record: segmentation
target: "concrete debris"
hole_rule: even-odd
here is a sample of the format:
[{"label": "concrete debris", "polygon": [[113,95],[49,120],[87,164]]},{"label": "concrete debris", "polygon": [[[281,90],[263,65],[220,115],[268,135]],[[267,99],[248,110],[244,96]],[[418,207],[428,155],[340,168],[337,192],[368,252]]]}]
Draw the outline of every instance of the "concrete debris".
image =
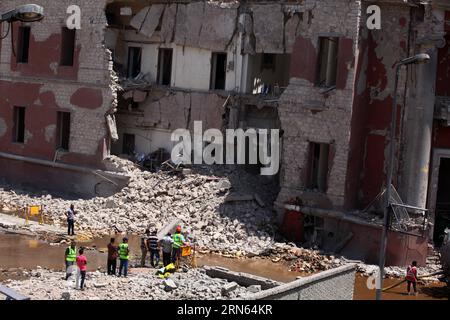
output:
[{"label": "concrete debris", "polygon": [[334,257],[323,254],[318,251],[305,248],[297,248],[289,245],[275,244],[273,248],[269,249],[265,254],[278,258],[278,262],[282,259],[290,262],[290,266],[289,270],[298,272],[311,273],[328,270],[345,264],[343,261]]},{"label": "concrete debris", "polygon": [[222,287],[221,292],[222,296],[229,296],[229,294],[233,291],[237,289],[238,285],[236,282],[232,282],[227,284]]},{"label": "concrete debris", "polygon": [[[402,267],[396,266],[390,266],[384,268],[385,273],[387,278],[402,278],[406,276],[406,270],[407,266]],[[369,276],[377,274],[379,269],[378,265],[372,265],[361,263],[357,267],[357,271],[361,273],[365,276]],[[418,276],[430,274],[443,270],[440,264],[428,264],[424,267],[418,267]],[[422,279],[425,282],[433,282],[438,281],[440,275],[432,276],[431,277]]]},{"label": "concrete debris", "polygon": [[149,99],[141,105],[144,110],[143,125],[147,127],[157,127],[163,129],[171,129],[186,128],[193,129],[193,121],[202,120],[203,130],[211,128],[221,128],[224,110],[220,107],[226,99],[215,94],[195,92],[184,92],[176,91],[155,101]]},{"label": "concrete debris", "polygon": [[171,279],[167,279],[165,280],[164,281],[164,290],[169,292],[170,291],[177,289],[177,286],[175,282]]},{"label": "concrete debris", "polygon": [[261,291],[262,289],[261,290],[261,285],[252,285],[248,287],[247,290],[252,293],[256,293]]},{"label": "concrete debris", "polygon": [[106,198],[98,197],[87,199],[70,200],[71,198],[51,196],[45,191],[14,189],[7,185],[0,186],[0,203],[7,207],[20,209],[28,205],[44,204],[45,221],[53,221],[55,230],[64,230],[66,223],[64,213],[72,203],[78,212],[75,225],[76,232],[91,237],[99,237],[117,229],[128,234],[141,234],[149,224],[158,230],[174,219],[178,219],[191,240],[195,240],[200,249],[232,255],[251,253],[257,255],[272,245],[275,232],[276,216],[270,207],[261,208],[256,202],[252,201],[230,203],[225,201],[229,191],[219,192],[225,187],[232,186],[233,191],[243,194],[257,194],[268,203],[274,202],[277,192],[276,181],[249,174],[240,166],[192,166],[192,173],[186,176],[178,176],[161,171],[155,173],[140,170],[130,161],[111,156],[105,163],[106,167],[120,175],[130,176],[130,184],[114,195]]},{"label": "concrete debris", "polygon": [[[199,1],[185,4],[156,4],[142,8],[131,21],[130,25],[147,38],[167,44],[172,42],[178,45],[200,48],[215,51],[223,51],[227,50],[237,32],[242,32],[244,37],[243,52],[252,54],[265,52],[278,53],[292,52],[294,43],[293,41],[300,32],[301,17],[299,13],[305,11],[305,8],[297,9],[279,4],[254,4],[245,9],[239,8],[240,4],[235,2],[228,3],[204,1]],[[239,11],[242,11],[241,20],[239,24]],[[156,31],[160,22],[160,30]],[[273,21],[269,25],[267,21]]]},{"label": "concrete debris", "polygon": [[[284,46],[283,42],[284,32],[284,15],[279,4],[274,4],[272,5],[256,5],[251,7],[253,14],[254,31],[256,39],[256,52],[284,53]],[[267,21],[273,21],[268,25]]]},{"label": "concrete debris", "polygon": [[[234,289],[228,291],[228,296],[221,296],[222,288],[227,284],[227,280],[210,278],[199,269],[191,269],[186,273],[176,273],[171,275],[171,279],[163,280],[147,270],[132,269],[127,278],[112,277],[100,272],[87,272],[85,291],[75,290],[75,280],[66,282],[63,280],[65,273],[48,270],[41,270],[43,277],[24,280],[7,280],[5,285],[29,297],[33,300],[57,300],[61,299],[82,300],[196,300],[229,299],[235,299],[249,293],[247,289],[236,284],[233,285]],[[166,282],[170,284],[171,290],[166,291]],[[105,284],[99,287],[94,284]]]},{"label": "concrete debris", "polygon": [[159,23],[162,14],[163,14],[165,6],[161,4],[156,4],[151,6],[146,7],[139,12],[130,22],[130,25],[141,33],[145,35],[149,38],[151,38],[157,27]]}]

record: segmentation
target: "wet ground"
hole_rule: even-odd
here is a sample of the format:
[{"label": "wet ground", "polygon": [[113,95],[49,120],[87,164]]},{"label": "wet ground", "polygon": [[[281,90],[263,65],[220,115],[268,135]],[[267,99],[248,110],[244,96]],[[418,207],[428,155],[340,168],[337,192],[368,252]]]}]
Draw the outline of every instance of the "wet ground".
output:
[{"label": "wet ground", "polygon": [[[387,291],[383,292],[382,297],[383,300],[448,300],[450,297],[450,289],[446,287],[446,284],[440,282],[436,282],[425,285],[427,286],[418,285],[418,296],[408,296],[407,293],[406,282],[400,285]],[[354,300],[375,300],[375,290],[369,290],[367,286],[367,277],[362,276],[361,274],[357,274],[355,279]],[[403,279],[385,279],[383,282],[383,287],[387,287],[401,281]]]},{"label": "wet ground", "polygon": [[[67,245],[51,245],[45,242],[31,237],[14,234],[0,234],[0,268],[9,272],[0,272],[0,281],[13,278],[20,280],[21,276],[19,268],[30,270],[34,269],[38,266],[45,268],[57,270],[64,270],[64,251]],[[234,271],[245,272],[283,282],[289,282],[294,280],[299,276],[306,275],[288,271],[288,264],[274,263],[270,260],[259,258],[235,259],[225,257],[218,255],[196,253],[197,265],[221,266]],[[407,285],[403,284],[384,293],[383,300],[431,300],[442,299],[449,300],[449,290],[443,283],[433,283],[426,286],[419,286],[419,296],[409,296],[405,295]],[[104,238],[86,242],[78,242],[78,246],[85,246],[93,249],[85,251],[88,261],[88,272],[99,269],[105,270],[106,249],[110,236]],[[367,289],[367,277],[356,274],[354,300],[375,300],[375,291]],[[135,236],[130,236],[130,249],[140,256],[140,239]],[[388,286],[402,280],[396,279],[386,279],[383,286]],[[113,235],[118,243],[122,240],[122,235]]]}]

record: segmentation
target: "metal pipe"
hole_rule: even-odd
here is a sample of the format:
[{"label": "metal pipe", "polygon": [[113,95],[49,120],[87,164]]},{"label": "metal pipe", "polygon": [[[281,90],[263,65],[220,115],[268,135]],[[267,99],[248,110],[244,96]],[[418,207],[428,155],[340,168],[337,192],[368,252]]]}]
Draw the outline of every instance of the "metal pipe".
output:
[{"label": "metal pipe", "polygon": [[390,221],[391,207],[390,199],[392,190],[392,180],[394,165],[395,149],[396,139],[395,141],[397,122],[397,90],[400,70],[401,66],[412,64],[425,63],[430,60],[430,56],[425,53],[421,53],[414,56],[406,58],[397,63],[396,67],[394,88],[393,93],[393,98],[391,119],[390,132],[390,142],[388,158],[388,167],[386,183],[386,189],[384,205],[384,216],[382,236],[380,244],[379,265],[379,281],[376,290],[376,300],[381,300],[382,289],[383,285],[384,270],[386,255],[386,251],[388,234]]},{"label": "metal pipe", "polygon": [[379,258],[379,281],[376,290],[376,300],[381,300],[381,296],[383,284],[385,257],[390,218],[391,207],[390,206],[390,200],[392,188],[392,180],[394,163],[395,143],[395,138],[397,118],[397,91],[400,67],[403,65],[400,63],[396,66],[395,81],[393,95],[393,99],[390,129],[390,142],[388,158],[388,168],[386,182],[386,191],[384,201],[384,216]]}]

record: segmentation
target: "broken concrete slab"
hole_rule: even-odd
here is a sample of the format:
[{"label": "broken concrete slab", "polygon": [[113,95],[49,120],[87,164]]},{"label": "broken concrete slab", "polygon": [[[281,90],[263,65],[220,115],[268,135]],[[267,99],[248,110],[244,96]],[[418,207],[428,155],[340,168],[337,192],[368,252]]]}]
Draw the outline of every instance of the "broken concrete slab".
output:
[{"label": "broken concrete slab", "polygon": [[[253,13],[253,26],[256,39],[256,53],[284,53],[284,46],[283,42],[284,32],[284,14],[282,10],[282,6],[278,4],[271,5],[252,5],[251,9]],[[268,24],[267,21],[272,21],[273,23]]]},{"label": "broken concrete slab", "polygon": [[204,10],[204,14],[202,22],[202,26],[200,36],[199,47],[216,51],[222,51],[226,50],[228,45],[231,41],[235,33],[237,20],[237,9],[231,9],[223,8],[213,3],[206,3]]},{"label": "broken concrete slab", "polygon": [[256,293],[261,291],[262,290],[261,285],[252,285],[248,287],[247,290],[253,293]]},{"label": "broken concrete slab", "polygon": [[241,272],[236,272],[227,270],[223,270],[224,268],[204,266],[207,275],[214,278],[220,278],[235,282],[242,286],[260,285],[263,290],[276,287],[282,284],[282,283],[269,279],[250,274]]},{"label": "broken concrete slab", "polygon": [[237,289],[238,285],[236,282],[233,282],[226,284],[221,288],[221,292],[222,296],[227,296],[233,291]]},{"label": "broken concrete slab", "polygon": [[130,21],[130,25],[134,28],[138,30],[138,32],[147,37],[150,38],[152,37],[158,25],[163,12],[165,6],[162,4],[157,4],[150,6],[143,9]]},{"label": "broken concrete slab", "polygon": [[288,20],[285,24],[284,32],[285,42],[285,49],[286,53],[292,53],[294,45],[298,35],[300,34],[300,29],[302,20],[301,19],[302,15],[298,14],[293,14]]},{"label": "broken concrete slab", "polygon": [[168,292],[173,290],[177,289],[178,286],[176,284],[172,279],[165,279],[164,282],[164,290]]},{"label": "broken concrete slab", "polygon": [[173,233],[173,232],[177,226],[181,224],[181,222],[179,219],[175,218],[165,225],[162,229],[158,231],[157,236],[159,240],[161,239],[169,232]]},{"label": "broken concrete slab", "polygon": [[259,206],[264,207],[265,207],[265,205],[264,201],[260,198],[258,194],[255,193],[254,195],[254,199],[258,204]]},{"label": "broken concrete slab", "polygon": [[199,39],[201,31],[202,25],[202,20],[204,16],[205,4],[202,0],[201,2],[197,2],[188,4],[178,4],[178,7],[176,19],[176,30],[174,42],[179,45],[186,46],[199,47]]},{"label": "broken concrete slab", "polygon": [[174,39],[175,34],[175,30],[177,11],[177,4],[171,4],[166,6],[163,15],[161,27],[160,36],[161,41],[167,44],[173,41]]}]

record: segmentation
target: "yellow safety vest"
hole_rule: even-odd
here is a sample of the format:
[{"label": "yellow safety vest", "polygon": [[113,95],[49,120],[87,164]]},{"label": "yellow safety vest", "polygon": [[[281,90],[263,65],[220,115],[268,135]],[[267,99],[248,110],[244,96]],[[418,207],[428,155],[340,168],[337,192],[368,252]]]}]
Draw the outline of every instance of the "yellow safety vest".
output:
[{"label": "yellow safety vest", "polygon": [[68,250],[69,251],[66,257],[66,261],[69,262],[75,262],[76,260],[76,248],[72,249],[73,248],[69,247]]},{"label": "yellow safety vest", "polygon": [[128,244],[126,243],[121,243],[119,246],[119,258],[123,260],[129,260],[128,249]]},{"label": "yellow safety vest", "polygon": [[177,233],[176,232],[173,236],[173,248],[177,249],[181,247],[183,244],[182,238],[181,234]]}]

